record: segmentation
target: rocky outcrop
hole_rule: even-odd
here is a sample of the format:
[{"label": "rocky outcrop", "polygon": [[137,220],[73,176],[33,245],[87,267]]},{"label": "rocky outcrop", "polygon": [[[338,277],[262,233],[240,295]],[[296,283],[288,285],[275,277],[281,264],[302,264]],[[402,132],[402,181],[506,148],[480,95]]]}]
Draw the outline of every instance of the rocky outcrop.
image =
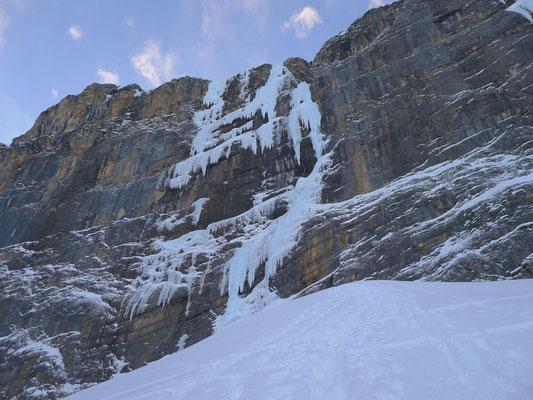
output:
[{"label": "rocky outcrop", "polygon": [[0,393],[7,398],[56,398],[134,368],[195,343],[220,328],[269,304],[274,298],[298,295],[360,279],[415,279],[457,281],[524,278],[533,276],[533,148],[531,140],[533,129],[533,25],[500,1],[462,1],[404,0],[369,12],[345,31],[325,43],[312,64],[295,57],[278,66],[264,65],[217,83],[189,77],[171,81],[148,93],[135,86],[91,85],[79,95],[67,97],[41,115],[31,130],[7,147],[0,147],[0,289]]},{"label": "rocky outcrop", "polygon": [[45,136],[53,137],[62,134],[94,126],[102,125],[106,121],[116,118],[124,120],[138,120],[173,114],[173,121],[181,121],[190,118],[191,109],[185,106],[201,100],[207,88],[208,81],[187,77],[183,77],[164,84],[147,94],[136,84],[121,87],[111,84],[101,84],[95,83],[88,86],[80,95],[68,95],[56,105],[48,109],[39,116],[34,125],[27,133],[13,140],[14,144],[22,143]]}]

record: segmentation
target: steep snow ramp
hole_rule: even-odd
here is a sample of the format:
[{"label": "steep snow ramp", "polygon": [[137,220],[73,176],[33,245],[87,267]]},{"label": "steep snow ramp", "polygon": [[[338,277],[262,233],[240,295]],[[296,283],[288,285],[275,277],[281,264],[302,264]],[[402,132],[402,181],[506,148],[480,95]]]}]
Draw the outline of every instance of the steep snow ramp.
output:
[{"label": "steep snow ramp", "polygon": [[533,398],[533,383],[530,378],[533,362],[533,280],[475,283],[450,283],[367,281],[348,284],[326,290],[295,300],[279,300],[259,313],[223,329],[202,342],[127,374],[116,376],[111,380],[69,397],[74,400],[97,399],[321,399],[443,399],[491,399],[495,400],[528,399]]}]

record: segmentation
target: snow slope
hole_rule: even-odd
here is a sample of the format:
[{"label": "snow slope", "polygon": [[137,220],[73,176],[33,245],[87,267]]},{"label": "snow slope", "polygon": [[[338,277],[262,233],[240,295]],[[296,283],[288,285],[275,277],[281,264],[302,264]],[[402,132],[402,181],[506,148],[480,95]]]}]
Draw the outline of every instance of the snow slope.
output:
[{"label": "snow slope", "polygon": [[119,375],[110,380],[69,397],[74,400],[95,399],[151,399],[389,399],[504,400],[533,398],[533,280],[462,283],[375,281],[357,282],[329,289],[295,300],[278,300],[262,311],[221,330],[202,342],[127,374]]}]

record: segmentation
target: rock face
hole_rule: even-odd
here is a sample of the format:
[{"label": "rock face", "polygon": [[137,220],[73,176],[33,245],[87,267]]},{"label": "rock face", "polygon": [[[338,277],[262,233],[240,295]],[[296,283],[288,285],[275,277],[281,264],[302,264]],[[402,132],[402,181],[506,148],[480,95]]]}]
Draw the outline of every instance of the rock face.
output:
[{"label": "rock face", "polygon": [[504,11],[509,5],[495,0],[404,0],[369,12],[345,31],[326,42],[312,63],[293,58],[278,66],[263,65],[218,83],[188,77],[171,81],[147,94],[137,86],[91,85],[78,96],[69,96],[39,116],[33,128],[0,152],[0,398],[57,398],[191,345],[224,326],[263,307],[276,298],[308,293],[359,279],[417,279],[455,281],[527,278],[533,275],[533,25],[520,14]]}]

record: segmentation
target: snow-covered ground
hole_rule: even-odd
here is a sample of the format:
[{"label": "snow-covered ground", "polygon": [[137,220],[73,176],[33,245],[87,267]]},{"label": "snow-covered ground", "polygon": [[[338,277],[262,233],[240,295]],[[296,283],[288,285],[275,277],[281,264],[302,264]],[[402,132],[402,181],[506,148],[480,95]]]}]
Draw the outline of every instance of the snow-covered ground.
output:
[{"label": "snow-covered ground", "polygon": [[378,281],[357,282],[326,290],[295,300],[278,300],[258,313],[222,329],[204,341],[129,373],[116,376],[111,380],[74,395],[68,399],[129,399],[347,399],[420,400],[533,399],[533,280],[457,283]]}]

